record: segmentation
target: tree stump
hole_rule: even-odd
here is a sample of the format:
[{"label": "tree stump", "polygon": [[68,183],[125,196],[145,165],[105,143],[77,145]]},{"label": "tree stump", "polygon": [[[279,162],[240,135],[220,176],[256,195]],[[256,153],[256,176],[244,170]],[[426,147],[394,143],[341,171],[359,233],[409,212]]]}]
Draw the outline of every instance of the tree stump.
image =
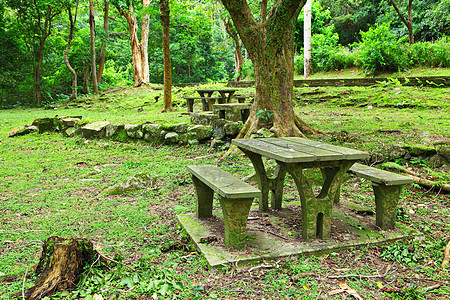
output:
[{"label": "tree stump", "polygon": [[88,267],[94,264],[96,260],[99,256],[98,252],[93,249],[92,243],[84,239],[64,238],[54,236],[45,240],[41,256],[38,264],[34,272],[38,277],[35,282],[35,286],[29,289],[25,293],[26,299],[31,300],[40,299],[60,291],[69,290],[77,283],[78,276]]}]

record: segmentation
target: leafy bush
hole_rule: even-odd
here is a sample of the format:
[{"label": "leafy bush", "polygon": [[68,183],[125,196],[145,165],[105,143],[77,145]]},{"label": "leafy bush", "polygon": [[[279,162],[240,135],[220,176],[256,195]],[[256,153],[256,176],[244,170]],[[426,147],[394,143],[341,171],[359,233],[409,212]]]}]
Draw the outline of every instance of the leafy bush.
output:
[{"label": "leafy bush", "polygon": [[324,28],[323,33],[319,34],[313,35],[311,40],[312,56],[313,71],[318,71],[320,70],[325,71],[329,70],[334,69],[330,61],[330,57],[335,53],[338,46],[339,37],[337,33],[334,33],[334,27],[335,26],[331,25]]},{"label": "leafy bush", "polygon": [[361,32],[362,42],[354,44],[359,50],[358,61],[368,74],[375,74],[376,72],[387,71],[397,71],[406,68],[408,64],[404,46],[391,31],[389,23],[383,23],[371,28],[366,32]]},{"label": "leafy bush", "polygon": [[247,60],[243,63],[245,64],[242,66],[241,76],[242,74],[241,78],[247,80],[251,80],[255,78],[254,69],[254,68],[253,64],[251,60]]},{"label": "leafy bush", "polygon": [[302,52],[300,55],[296,55],[294,58],[294,73],[297,75],[303,75],[304,71],[304,56]]}]

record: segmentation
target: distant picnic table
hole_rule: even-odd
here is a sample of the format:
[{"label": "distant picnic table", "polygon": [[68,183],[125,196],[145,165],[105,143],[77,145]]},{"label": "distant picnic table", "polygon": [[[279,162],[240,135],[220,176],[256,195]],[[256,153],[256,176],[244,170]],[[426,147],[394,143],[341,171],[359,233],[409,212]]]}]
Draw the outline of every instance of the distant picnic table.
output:
[{"label": "distant picnic table", "polygon": [[[194,90],[199,94],[199,97],[184,97],[186,100],[188,112],[191,113],[193,112],[193,105],[195,100],[199,100],[202,101],[202,111],[212,111],[214,104],[218,103],[219,104],[228,104],[232,102],[232,98],[239,89],[228,89],[216,88],[214,89],[198,89]],[[239,103],[244,103],[248,96],[242,95],[235,95]],[[214,96],[214,93],[219,94],[218,96]]]}]

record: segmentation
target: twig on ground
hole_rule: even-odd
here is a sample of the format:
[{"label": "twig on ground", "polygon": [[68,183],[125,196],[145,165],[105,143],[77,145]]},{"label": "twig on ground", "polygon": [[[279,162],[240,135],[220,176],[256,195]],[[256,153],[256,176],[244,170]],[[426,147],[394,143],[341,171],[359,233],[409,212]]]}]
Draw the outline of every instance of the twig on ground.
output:
[{"label": "twig on ground", "polygon": [[22,232],[16,232],[6,231],[0,230],[0,233],[3,234],[21,234],[31,232],[44,232],[44,231],[48,232],[50,230],[26,230]]},{"label": "twig on ground", "polygon": [[426,293],[433,290],[440,288],[442,286],[439,284],[435,284],[437,285],[431,285],[433,286],[426,287],[420,290],[421,292],[422,293]]},{"label": "twig on ground", "polygon": [[284,237],[273,232],[261,229],[255,228],[247,228],[248,230],[259,231],[271,234],[280,238],[285,239],[283,240],[288,240],[288,239]]},{"label": "twig on ground", "polygon": [[444,249],[444,257],[441,268],[444,269],[445,266],[449,264],[450,256],[450,240]]},{"label": "twig on ground", "polygon": [[388,268],[384,274],[378,275],[367,275],[351,274],[336,276],[327,276],[327,278],[332,279],[338,279],[349,278],[353,277],[361,279],[366,278],[384,278],[388,275],[396,271],[395,270],[390,273],[389,272],[390,268]]},{"label": "twig on ground", "polygon": [[128,266],[122,263],[108,257],[107,257],[99,252],[97,250],[97,252],[99,255],[100,256],[105,259],[109,261],[113,262],[117,264],[120,264],[126,267],[135,272],[137,272],[136,270],[131,267]]},{"label": "twig on ground", "polygon": [[250,268],[248,271],[251,277],[253,277],[251,273],[253,270],[263,268],[272,268],[276,267],[277,269],[279,266],[279,262],[281,261],[276,261],[275,264],[263,264]]},{"label": "twig on ground", "polygon": [[27,264],[27,269],[26,269],[23,281],[22,288],[22,297],[24,300],[26,299],[25,294],[25,282],[27,277],[27,273],[29,268]]},{"label": "twig on ground", "polygon": [[192,158],[186,159],[189,160],[195,160],[208,157],[215,155],[214,152],[213,154],[203,155],[205,156],[200,156]]},{"label": "twig on ground", "polygon": [[401,278],[410,280],[415,281],[430,281],[435,282],[446,285],[450,285],[450,279],[439,280],[428,278],[423,278],[405,277],[401,277]]}]

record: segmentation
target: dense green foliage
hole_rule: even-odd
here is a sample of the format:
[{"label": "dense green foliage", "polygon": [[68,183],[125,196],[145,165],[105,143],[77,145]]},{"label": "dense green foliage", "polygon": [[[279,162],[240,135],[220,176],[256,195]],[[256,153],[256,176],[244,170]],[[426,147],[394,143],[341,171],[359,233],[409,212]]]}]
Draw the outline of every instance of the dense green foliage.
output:
[{"label": "dense green foliage", "polygon": [[[437,12],[438,8],[447,9],[446,2],[418,2],[413,8],[413,27],[417,42],[412,45],[408,44],[406,28],[391,7],[387,6],[385,2],[373,1],[366,2],[360,1],[351,2],[345,9],[340,6],[325,6],[330,5],[329,1],[320,1],[320,3],[313,2],[312,11],[313,24],[312,29],[312,62],[313,72],[339,70],[351,67],[362,67],[368,75],[374,75],[381,72],[394,72],[404,70],[413,67],[450,67],[450,44],[448,38],[447,17]],[[297,23],[296,36],[298,55],[295,60],[296,73],[300,75],[303,71],[303,58],[302,54],[303,36],[303,18],[301,17]],[[343,0],[338,3],[350,2]],[[426,10],[432,8],[436,10]]]},{"label": "dense green foliage", "polygon": [[[338,70],[349,67],[362,67],[370,74],[383,71],[396,71],[415,66],[428,66],[449,67],[449,0],[414,1],[412,6],[414,32],[417,43],[409,47],[405,38],[407,31],[394,9],[385,1],[341,0],[337,1],[321,0],[312,3],[312,52],[313,71]],[[34,104],[34,85],[38,83],[42,91],[42,103],[45,104],[67,96],[71,90],[72,78],[62,59],[69,33],[68,6],[75,15],[75,2],[68,0],[42,0],[30,2],[16,0],[0,1],[0,107],[7,108],[19,104]],[[173,83],[221,81],[232,80],[234,68],[233,44],[227,35],[222,20],[226,14],[216,1],[170,1],[171,17],[171,28],[170,35]],[[106,50],[106,65],[99,87],[101,91],[116,86],[131,85],[133,81],[132,60],[127,21],[117,12],[117,7],[128,8],[129,1],[111,1],[107,30],[103,28],[105,2],[99,0],[95,5],[96,39],[97,59],[102,49]],[[79,94],[88,94],[91,89],[91,67],[89,47],[88,0],[79,2],[73,42],[68,60],[77,73]],[[158,3],[153,1],[145,11],[150,15],[148,52],[149,56],[150,83],[163,83],[161,27]],[[295,60],[296,73],[301,74],[303,69],[303,14],[300,14],[295,31],[295,48],[298,56]],[[49,7],[53,15],[48,37],[45,37],[40,74],[37,80],[33,78],[40,42],[44,36],[41,28],[44,24]],[[251,79],[254,73],[251,61],[247,59],[242,71],[243,78]],[[143,11],[142,1],[132,1],[137,20],[140,25]],[[406,9],[401,5],[401,9],[404,14]],[[252,2],[251,9],[257,7]]]}]

